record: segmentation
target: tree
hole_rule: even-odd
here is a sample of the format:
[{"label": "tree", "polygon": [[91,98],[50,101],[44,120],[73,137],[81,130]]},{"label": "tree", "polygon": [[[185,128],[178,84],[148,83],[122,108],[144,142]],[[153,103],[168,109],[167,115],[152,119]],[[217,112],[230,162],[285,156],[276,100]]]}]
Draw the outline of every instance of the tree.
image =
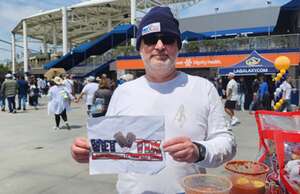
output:
[{"label": "tree", "polygon": [[11,70],[8,68],[9,67],[3,64],[0,64],[0,74],[3,74],[1,75],[5,74]]}]

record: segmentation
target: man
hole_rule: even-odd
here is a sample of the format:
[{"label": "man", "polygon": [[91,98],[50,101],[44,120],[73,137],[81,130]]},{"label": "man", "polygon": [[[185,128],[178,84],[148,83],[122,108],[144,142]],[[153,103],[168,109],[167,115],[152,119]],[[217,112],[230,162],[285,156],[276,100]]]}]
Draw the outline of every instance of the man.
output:
[{"label": "man", "polygon": [[239,120],[235,115],[234,110],[236,106],[237,100],[239,99],[238,90],[238,85],[234,78],[235,76],[236,75],[232,72],[231,71],[228,75],[229,82],[228,83],[226,87],[226,97],[225,108],[225,112],[230,116],[230,120],[228,124],[228,128],[229,127],[236,125],[238,122],[239,124]]},{"label": "man", "polygon": [[245,111],[244,107],[245,103],[245,97],[248,92],[247,93],[247,88],[246,83],[244,77],[240,77],[239,82],[238,88],[239,102],[241,109],[241,111]]},{"label": "man", "polygon": [[251,87],[252,95],[252,100],[249,106],[249,114],[253,114],[254,113],[253,110],[257,110],[258,103],[258,99],[257,95],[259,86],[259,82],[257,78],[255,78],[252,83]]},{"label": "man", "polygon": [[22,76],[18,76],[18,78],[17,82],[19,90],[18,91],[18,110],[21,110],[21,107],[24,111],[26,110],[27,96],[27,95],[29,91],[29,85],[27,81],[25,79],[23,75]]},{"label": "man", "polygon": [[266,77],[263,75],[259,75],[259,81],[260,83],[258,91],[258,98],[260,106],[261,109],[266,110],[271,110],[271,104],[270,99],[269,86],[267,82]]},{"label": "man", "polygon": [[85,85],[77,99],[75,101],[77,104],[83,96],[86,95],[86,100],[87,112],[88,116],[90,114],[90,110],[93,103],[93,99],[94,95],[98,88],[99,84],[95,82],[95,78],[94,76],[90,76],[85,80],[87,80],[87,84]]},{"label": "man", "polygon": [[[166,153],[166,167],[157,174],[153,175],[135,174],[131,173],[125,174],[119,174],[117,189],[120,194],[162,193],[169,194],[182,193],[183,189],[180,185],[181,179],[185,176],[201,172],[205,173],[205,168],[211,168],[216,167],[233,158],[235,154],[236,147],[234,138],[232,134],[226,127],[224,113],[221,101],[213,84],[206,79],[195,76],[188,75],[182,72],[177,71],[175,67],[176,62],[176,58],[181,47],[181,41],[178,21],[176,20],[168,7],[155,7],[148,12],[143,18],[137,32],[137,41],[136,48],[140,53],[145,66],[145,75],[141,77],[123,84],[118,87],[115,91],[110,102],[106,116],[123,115],[137,116],[138,115],[160,115],[165,117],[165,139],[163,148]],[[89,151],[90,147],[86,139],[82,138],[76,138],[71,148],[71,152],[74,159],[79,162],[88,162]]]},{"label": "man", "polygon": [[66,74],[64,80],[64,84],[69,93],[73,95],[75,97],[74,82],[72,79],[71,75],[70,74]]},{"label": "man", "polygon": [[282,86],[283,93],[282,97],[284,101],[280,109],[280,111],[285,111],[289,112],[292,111],[291,108],[291,98],[292,84],[291,86],[292,81],[292,77],[290,76],[288,76],[286,80],[286,81],[283,82],[283,88]]},{"label": "man", "polygon": [[17,95],[18,91],[18,86],[16,80],[14,80],[12,74],[9,73],[5,75],[6,80],[2,83],[1,90],[1,92],[7,100],[8,102],[9,112],[12,113],[16,113],[16,109],[15,96]]}]

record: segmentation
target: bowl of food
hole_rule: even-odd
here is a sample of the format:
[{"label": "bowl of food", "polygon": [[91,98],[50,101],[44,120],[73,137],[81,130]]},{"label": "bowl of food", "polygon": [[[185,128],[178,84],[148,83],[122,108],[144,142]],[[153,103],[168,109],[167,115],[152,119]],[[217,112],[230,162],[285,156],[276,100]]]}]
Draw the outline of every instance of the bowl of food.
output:
[{"label": "bowl of food", "polygon": [[182,179],[182,185],[185,191],[185,194],[229,194],[232,187],[232,183],[231,182],[228,178],[220,176],[213,175],[207,174],[194,174],[196,175],[191,175],[187,176]]},{"label": "bowl of food", "polygon": [[226,163],[225,168],[229,173],[229,176],[231,181],[233,185],[231,192],[231,194],[265,194],[266,189],[265,188],[265,183],[266,175],[269,171],[269,167],[266,165],[262,163],[253,161],[239,160],[236,160]]}]

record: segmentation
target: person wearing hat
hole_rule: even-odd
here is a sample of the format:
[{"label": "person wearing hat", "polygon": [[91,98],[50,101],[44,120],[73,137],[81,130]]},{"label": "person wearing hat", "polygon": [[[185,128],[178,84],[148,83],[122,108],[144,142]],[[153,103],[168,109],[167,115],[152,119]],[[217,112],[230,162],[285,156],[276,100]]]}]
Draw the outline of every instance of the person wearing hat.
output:
[{"label": "person wearing hat", "polygon": [[[174,17],[169,7],[154,7],[144,16],[140,23],[137,33],[137,40],[136,49],[139,51],[145,66],[145,75],[129,82],[127,82],[117,87],[111,99],[106,116],[130,115],[132,116],[145,115],[155,115],[164,116],[165,120],[165,137],[163,145],[163,149],[166,154],[166,167],[156,174],[152,175],[128,173],[118,175],[117,190],[119,194],[130,194],[153,193],[175,194],[185,192],[180,184],[181,179],[185,176],[192,174],[202,173],[206,172],[205,168],[210,168],[217,167],[234,157],[236,148],[235,139],[232,133],[226,127],[223,106],[216,89],[212,83],[206,79],[196,76],[192,76],[176,70],[176,58],[181,47],[181,40],[178,21]],[[79,162],[84,163],[89,161],[89,157],[90,147],[87,139],[78,136],[74,141],[71,147],[71,153],[74,159]]]},{"label": "person wearing hat", "polygon": [[74,98],[71,93],[64,85],[64,80],[61,78],[57,76],[52,80],[54,84],[49,90],[48,93],[48,114],[54,114],[55,118],[55,124],[54,128],[55,130],[60,129],[60,117],[62,118],[65,124],[65,127],[69,130],[71,129],[70,125],[69,125],[67,116],[67,112],[70,111],[70,100],[73,100]]},{"label": "person wearing hat", "polygon": [[[2,83],[1,88],[1,92],[3,96],[3,97],[7,99],[8,103],[9,112],[12,113],[16,113],[16,105],[15,98],[18,92],[18,86],[17,81],[13,79],[13,75],[11,73],[7,73],[5,76],[6,80]],[[2,107],[3,111],[5,108]]]},{"label": "person wearing hat", "polygon": [[234,80],[235,74],[232,72],[231,71],[228,75],[229,82],[227,83],[226,90],[226,99],[224,107],[225,112],[230,116],[230,120],[227,125],[230,128],[238,123],[239,123],[239,119],[236,117],[234,112],[236,105],[238,98],[239,100],[238,89],[238,83]]},{"label": "person wearing hat", "polygon": [[89,76],[86,80],[87,82],[85,86],[83,88],[79,96],[78,97],[75,101],[77,104],[81,99],[85,94],[86,98],[87,114],[89,115],[90,114],[90,110],[93,104],[93,99],[94,95],[97,90],[99,86],[99,85],[96,81],[94,76]]}]

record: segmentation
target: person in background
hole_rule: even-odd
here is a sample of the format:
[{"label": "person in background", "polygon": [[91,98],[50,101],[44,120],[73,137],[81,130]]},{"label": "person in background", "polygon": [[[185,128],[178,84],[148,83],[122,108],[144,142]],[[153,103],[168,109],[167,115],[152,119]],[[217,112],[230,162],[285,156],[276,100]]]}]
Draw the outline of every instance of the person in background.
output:
[{"label": "person in background", "polygon": [[7,73],[5,76],[6,80],[2,83],[1,88],[1,92],[5,98],[6,98],[8,102],[9,112],[12,113],[16,113],[16,105],[15,98],[18,92],[18,86],[17,81],[13,79],[13,77],[11,73]]},{"label": "person in background", "polygon": [[95,82],[95,78],[94,76],[90,76],[86,79],[87,83],[83,88],[80,94],[76,100],[75,101],[77,104],[84,95],[87,97],[86,98],[87,113],[88,115],[90,114],[90,110],[93,103],[93,100],[94,94],[98,88],[99,86],[99,84]]},{"label": "person in background", "polygon": [[38,78],[37,79],[37,86],[39,90],[39,94],[41,95],[45,95],[45,93],[44,93],[46,85],[47,85],[45,80],[44,77],[40,77]]},{"label": "person in background", "polygon": [[91,113],[93,117],[96,117],[103,116],[106,114],[111,97],[113,92],[112,91],[110,88],[109,83],[107,79],[100,79],[99,83],[99,87],[96,91],[93,98],[93,107]]},{"label": "person in background", "polygon": [[252,83],[251,87],[252,93],[252,100],[249,106],[249,114],[252,114],[253,112],[253,110],[257,110],[257,106],[259,102],[258,101],[257,93],[258,93],[259,86],[259,82],[257,78],[255,78]]},{"label": "person in background", "polygon": [[267,84],[266,77],[264,75],[260,75],[259,78],[259,87],[257,95],[259,103],[259,109],[267,110],[271,110],[270,96],[268,82]]},{"label": "person in background", "polygon": [[6,104],[5,101],[5,97],[3,93],[3,91],[1,91],[1,87],[3,82],[4,82],[4,78],[0,77],[0,105],[1,111],[3,111],[4,113]]},{"label": "person in background", "polygon": [[18,79],[17,82],[19,90],[18,91],[18,107],[17,109],[19,110],[23,109],[24,112],[26,109],[27,99],[27,95],[29,91],[29,85],[27,81],[25,79],[23,75],[19,76],[18,75]]},{"label": "person in background", "polygon": [[[182,177],[193,174],[205,173],[205,168],[212,168],[217,167],[234,157],[236,149],[235,139],[232,133],[226,126],[225,117],[222,103],[216,89],[212,83],[206,79],[196,76],[189,75],[181,71],[177,71],[175,66],[177,56],[181,47],[181,35],[178,21],[174,17],[169,7],[154,7],[144,16],[140,23],[137,33],[137,41],[136,48],[139,52],[144,63],[146,74],[134,80],[126,82],[116,88],[111,99],[106,116],[116,116],[125,115],[136,116],[140,115],[147,116],[152,116],[156,115],[165,117],[165,138],[163,142],[163,148],[166,155],[165,161],[167,166],[156,174],[152,175],[130,173],[118,174],[117,190],[119,194],[141,194],[152,193],[175,194],[184,192],[180,182]],[[74,159],[79,162],[85,163],[89,161],[90,148],[88,139],[80,137],[75,139],[71,147],[71,153]]]},{"label": "person in background", "polygon": [[225,95],[224,94],[223,83],[222,78],[217,78],[215,82],[215,85],[217,89],[219,95],[221,99],[223,99]]},{"label": "person in background", "polygon": [[40,93],[40,91],[38,87],[37,86],[37,81],[34,75],[32,75],[31,77],[30,75],[29,84],[29,105],[34,107],[35,110],[39,109],[38,108],[38,100]]},{"label": "person in background", "polygon": [[69,126],[67,115],[67,111],[70,111],[70,102],[68,102],[74,99],[74,98],[67,88],[63,85],[64,82],[62,78],[58,77],[55,77],[51,83],[54,85],[50,87],[48,94],[48,114],[54,114],[55,118],[55,124],[54,130],[61,129],[60,124],[60,117],[62,118],[65,124],[65,127],[69,130],[71,129],[70,124]]},{"label": "person in background", "polygon": [[70,74],[66,74],[64,78],[64,84],[66,88],[69,92],[70,93],[75,97],[75,93],[74,82]]},{"label": "person in background", "polygon": [[231,72],[228,75],[229,82],[227,83],[226,92],[226,99],[224,107],[226,113],[229,115],[230,119],[230,120],[227,125],[230,127],[235,125],[240,122],[238,118],[236,117],[234,112],[238,98],[239,98],[238,93],[238,85],[234,78],[235,76],[235,74]]},{"label": "person in background", "polygon": [[240,77],[239,80],[238,92],[239,98],[239,104],[241,108],[241,111],[246,111],[244,110],[245,100],[245,96],[247,92],[247,89],[246,84],[244,78],[245,77]]},{"label": "person in background", "polygon": [[288,76],[286,80],[283,83],[283,88],[282,86],[283,93],[282,98],[284,101],[281,107],[280,108],[281,113],[282,111],[286,111],[288,112],[292,111],[291,104],[291,100],[292,84],[292,77],[290,76]]}]

